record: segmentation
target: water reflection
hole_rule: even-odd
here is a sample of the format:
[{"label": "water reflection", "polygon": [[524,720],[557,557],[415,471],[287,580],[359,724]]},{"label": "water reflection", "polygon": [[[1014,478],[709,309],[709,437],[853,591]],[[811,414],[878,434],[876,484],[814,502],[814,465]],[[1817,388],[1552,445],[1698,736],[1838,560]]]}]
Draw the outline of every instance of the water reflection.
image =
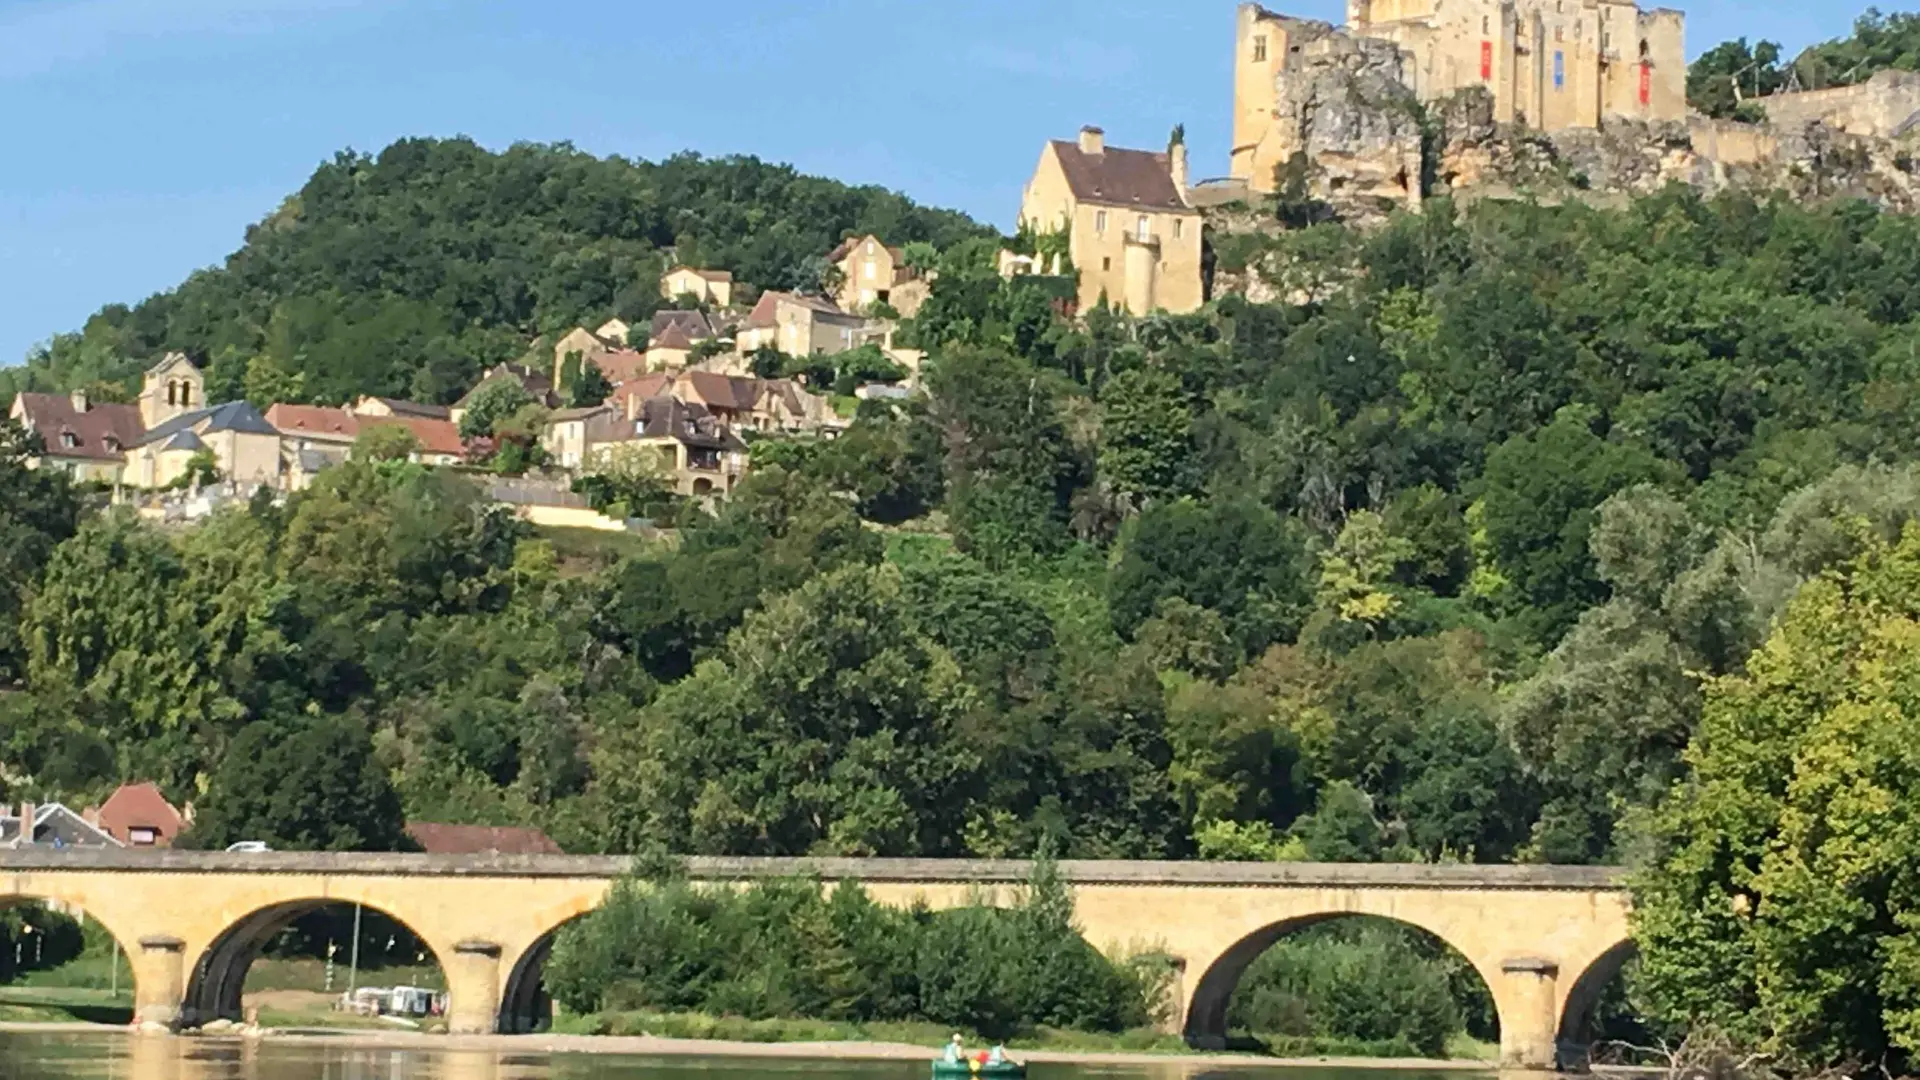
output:
[{"label": "water reflection", "polygon": [[[926,1080],[926,1066],[922,1063],[698,1057],[661,1058],[380,1047],[328,1041],[178,1039],[111,1035],[61,1036],[0,1034],[0,1078],[7,1080],[641,1080],[754,1080],[768,1076],[790,1080]],[[1222,1067],[1172,1061],[1137,1065],[1075,1065],[1036,1063],[1031,1071],[1032,1080],[1495,1080],[1491,1073],[1328,1067]]]}]

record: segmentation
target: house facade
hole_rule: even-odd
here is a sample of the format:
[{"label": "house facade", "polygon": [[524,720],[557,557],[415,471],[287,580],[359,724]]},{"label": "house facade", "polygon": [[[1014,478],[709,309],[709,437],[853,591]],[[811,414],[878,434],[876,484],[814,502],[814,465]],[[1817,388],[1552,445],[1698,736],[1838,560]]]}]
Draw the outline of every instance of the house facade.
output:
[{"label": "house facade", "polygon": [[121,845],[131,848],[169,848],[187,825],[186,817],[167,800],[154,783],[140,783],[120,786],[100,807],[88,811],[82,816],[92,825]]},{"label": "house facade", "polygon": [[1079,308],[1085,312],[1102,300],[1140,316],[1158,309],[1180,314],[1195,311],[1205,302],[1202,268],[1203,218],[1189,202],[1186,147],[1177,142],[1164,153],[1107,147],[1103,130],[1088,126],[1075,141],[1049,141],[1024,195],[1021,223],[1038,234],[1069,234],[1069,256],[1079,273]]},{"label": "house facade", "polygon": [[888,246],[875,235],[847,239],[827,257],[840,273],[840,282],[834,300],[846,312],[865,312],[877,304],[886,304],[905,317],[912,318],[930,294],[929,284],[919,273],[906,265],[902,249]]},{"label": "house facade", "polygon": [[30,467],[56,468],[80,482],[119,483],[124,465],[126,448],[145,433],[138,405],[93,403],[83,390],[67,394],[22,393],[17,395],[8,415],[17,424],[41,437],[44,455],[29,462]]},{"label": "house facade", "polygon": [[845,311],[830,300],[791,293],[769,292],[762,296],[736,337],[740,354],[749,354],[762,348],[771,347],[792,356],[833,354],[857,347],[868,339],[868,321],[862,317]]},{"label": "house facade", "polygon": [[731,306],[733,297],[733,277],[730,272],[678,266],[668,271],[661,279],[661,296],[670,300],[689,295],[701,303],[723,308]]}]

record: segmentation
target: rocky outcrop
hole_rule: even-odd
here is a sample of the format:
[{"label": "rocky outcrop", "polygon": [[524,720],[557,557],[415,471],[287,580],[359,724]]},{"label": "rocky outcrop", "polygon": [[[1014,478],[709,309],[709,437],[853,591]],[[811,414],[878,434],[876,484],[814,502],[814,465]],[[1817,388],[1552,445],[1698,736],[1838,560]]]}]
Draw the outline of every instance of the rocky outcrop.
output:
[{"label": "rocky outcrop", "polygon": [[1390,42],[1331,34],[1303,47],[1299,61],[1278,78],[1275,114],[1278,142],[1294,150],[1293,160],[1282,168],[1282,197],[1307,195],[1327,202],[1346,216],[1370,216],[1395,206],[1418,205],[1422,194],[1423,143],[1422,110],[1410,86],[1407,55]]}]

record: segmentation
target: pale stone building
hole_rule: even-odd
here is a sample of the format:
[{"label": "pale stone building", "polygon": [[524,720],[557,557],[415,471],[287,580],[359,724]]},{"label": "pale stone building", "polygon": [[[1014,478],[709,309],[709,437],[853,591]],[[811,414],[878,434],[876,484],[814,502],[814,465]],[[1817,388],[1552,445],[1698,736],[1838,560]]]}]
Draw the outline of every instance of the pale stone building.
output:
[{"label": "pale stone building", "polygon": [[798,356],[839,353],[859,346],[869,340],[867,320],[842,309],[830,300],[792,293],[768,292],[763,294],[737,335],[737,350],[745,356],[765,347],[772,347],[787,355]]},{"label": "pale stone building", "polygon": [[1279,15],[1254,4],[1242,5],[1238,18],[1232,175],[1260,192],[1275,190],[1277,170],[1302,148],[1291,143],[1292,117],[1305,95],[1288,83],[1313,56],[1339,47],[1336,37],[1392,42],[1404,55],[1405,80],[1420,101],[1434,101],[1471,87],[1483,87],[1493,96],[1495,120],[1549,132],[1598,127],[1606,120],[1686,121],[1685,15],[1673,10],[1642,10],[1631,0],[1349,0],[1346,28]]},{"label": "pale stone building", "polygon": [[888,246],[875,235],[847,239],[828,256],[828,261],[838,268],[842,276],[836,299],[841,308],[850,312],[865,312],[878,302],[886,304],[907,318],[913,318],[930,294],[929,283],[915,270],[907,266],[902,248]]},{"label": "pale stone building", "polygon": [[92,402],[83,390],[66,394],[22,393],[16,396],[9,417],[24,428],[41,436],[45,454],[28,462],[30,467],[57,468],[79,482],[118,483],[127,446],[137,441],[144,431],[137,405]]},{"label": "pale stone building", "polygon": [[661,293],[664,298],[671,300],[687,295],[695,297],[698,302],[723,308],[731,306],[734,282],[731,272],[678,266],[668,271],[662,278]]},{"label": "pale stone building", "polygon": [[1022,224],[1038,234],[1068,233],[1070,259],[1079,272],[1079,308],[1086,311],[1103,300],[1141,316],[1159,308],[1179,314],[1194,311],[1205,302],[1202,268],[1203,218],[1189,202],[1186,147],[1177,142],[1164,153],[1107,147],[1101,128],[1083,128],[1078,141],[1049,141],[1026,191],[1020,216]]}]

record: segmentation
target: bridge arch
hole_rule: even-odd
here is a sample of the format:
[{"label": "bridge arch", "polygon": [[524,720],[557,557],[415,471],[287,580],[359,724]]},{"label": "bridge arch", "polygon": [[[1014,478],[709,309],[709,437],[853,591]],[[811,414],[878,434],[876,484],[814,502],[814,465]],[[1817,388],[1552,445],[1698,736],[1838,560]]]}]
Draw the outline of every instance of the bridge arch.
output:
[{"label": "bridge arch", "polygon": [[[377,912],[412,932],[430,952],[445,978],[448,970],[444,953],[419,927],[384,906],[330,895],[276,901],[256,908],[225,926],[205,945],[187,978],[180,1007],[180,1025],[192,1027],[219,1019],[243,1020],[243,993],[248,971],[269,943],[301,916],[335,905],[358,903],[366,910]],[[454,990],[449,980],[448,993]]]},{"label": "bridge arch", "polygon": [[522,951],[509,970],[502,984],[497,1030],[501,1034],[529,1034],[547,1030],[551,1023],[552,999],[545,986],[545,970],[559,934],[591,912],[581,912],[570,916],[548,930]]},{"label": "bridge arch", "polygon": [[1497,1022],[1505,1028],[1498,991],[1499,968],[1489,971],[1483,961],[1450,939],[1447,933],[1416,918],[1353,910],[1331,910],[1282,918],[1252,930],[1230,943],[1198,974],[1187,1006],[1183,1033],[1189,1044],[1202,1049],[1226,1049],[1228,1042],[1228,1017],[1231,1000],[1248,968],[1260,956],[1287,936],[1314,926],[1351,918],[1370,918],[1417,930],[1431,936],[1468,961],[1493,999]]},{"label": "bridge arch", "polygon": [[1590,1045],[1591,1027],[1594,1012],[1608,986],[1621,974],[1627,964],[1638,955],[1637,946],[1631,940],[1623,938],[1604,951],[1584,967],[1570,983],[1557,1034],[1556,1041],[1562,1061],[1582,1065]]}]

